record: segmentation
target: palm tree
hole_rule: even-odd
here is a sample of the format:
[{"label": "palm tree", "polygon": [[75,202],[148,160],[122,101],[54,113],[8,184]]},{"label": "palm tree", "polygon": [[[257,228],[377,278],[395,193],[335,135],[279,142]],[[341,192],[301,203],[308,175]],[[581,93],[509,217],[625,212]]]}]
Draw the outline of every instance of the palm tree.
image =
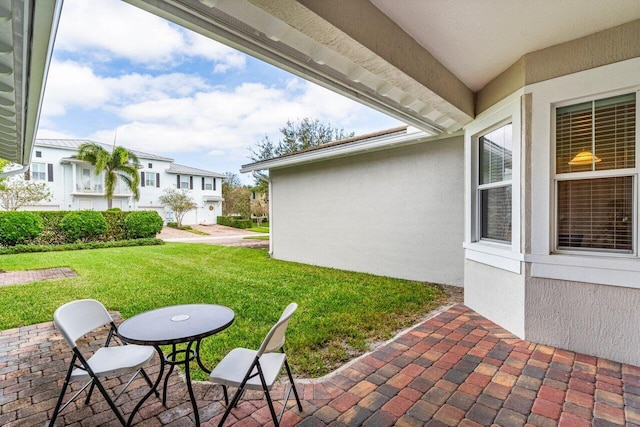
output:
[{"label": "palm tree", "polygon": [[139,190],[140,177],[138,172],[139,164],[139,160],[135,154],[123,147],[119,146],[113,148],[111,152],[107,151],[103,146],[96,143],[88,142],[90,143],[83,143],[79,148],[76,158],[88,162],[94,167],[96,176],[105,171],[105,197],[108,202],[108,208],[112,208],[112,200],[116,185],[119,177],[126,184],[133,194],[135,200],[139,200],[140,195]]}]

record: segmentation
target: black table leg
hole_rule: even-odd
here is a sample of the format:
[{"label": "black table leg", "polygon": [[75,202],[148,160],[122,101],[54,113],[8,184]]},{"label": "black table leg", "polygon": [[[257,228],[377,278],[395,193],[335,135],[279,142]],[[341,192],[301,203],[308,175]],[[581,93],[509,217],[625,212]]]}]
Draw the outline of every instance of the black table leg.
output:
[{"label": "black table leg", "polygon": [[212,370],[210,370],[204,366],[200,358],[200,345],[202,340],[200,338],[196,343],[196,350],[195,348],[197,362],[201,370],[202,370],[208,374],[210,374]]},{"label": "black table leg", "polygon": [[159,346],[154,346],[159,357],[160,361],[160,370],[157,378],[155,382],[148,392],[138,403],[133,410],[128,419],[127,426],[131,426],[135,415],[145,401],[156,391],[164,373],[164,368],[165,364],[164,355],[162,351]]},{"label": "black table leg", "polygon": [[[195,396],[193,392],[191,380],[190,376],[189,357],[188,357],[191,353],[191,347],[194,341],[190,341],[187,346],[186,353],[187,357],[185,363],[185,373],[187,386],[192,404],[194,412],[195,421],[195,425],[198,426],[200,425],[199,414],[196,400]],[[200,364],[199,360],[199,356],[196,351],[196,358]]]}]

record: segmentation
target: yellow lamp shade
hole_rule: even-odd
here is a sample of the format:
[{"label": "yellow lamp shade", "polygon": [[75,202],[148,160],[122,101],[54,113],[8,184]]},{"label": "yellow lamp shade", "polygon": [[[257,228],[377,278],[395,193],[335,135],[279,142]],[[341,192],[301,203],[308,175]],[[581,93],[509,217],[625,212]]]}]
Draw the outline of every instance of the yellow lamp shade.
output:
[{"label": "yellow lamp shade", "polygon": [[594,155],[589,151],[581,151],[567,164],[572,165],[584,165],[601,162],[601,159]]}]

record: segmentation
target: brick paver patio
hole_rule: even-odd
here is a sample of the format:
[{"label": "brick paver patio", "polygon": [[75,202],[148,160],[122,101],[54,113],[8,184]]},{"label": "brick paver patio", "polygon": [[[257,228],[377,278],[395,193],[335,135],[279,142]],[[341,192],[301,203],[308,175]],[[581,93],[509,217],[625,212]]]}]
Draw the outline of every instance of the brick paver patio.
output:
[{"label": "brick paver patio", "polygon": [[[319,380],[297,382],[303,403],[303,414],[294,409],[286,411],[283,425],[318,426],[422,426],[486,426],[494,424],[504,426],[585,426],[640,425],[640,368],[532,343],[518,339],[463,305],[457,305],[424,322],[383,346]],[[50,322],[0,332],[0,425],[44,425],[51,415],[70,355]],[[178,374],[173,373],[168,389],[169,397],[166,409],[154,396],[146,402],[135,421],[141,426],[193,426],[192,413],[184,383]],[[57,425],[117,425],[113,415],[100,395],[96,392],[91,405],[85,406],[82,399],[64,411]],[[270,424],[270,414],[260,393],[246,396],[225,425],[250,426]],[[220,388],[206,383],[198,383],[195,388],[204,426],[215,426],[223,411]],[[118,403],[126,415],[146,389],[143,380],[135,380],[131,389]],[[148,370],[153,378],[157,373],[158,363],[156,359]],[[275,391],[275,398],[282,399],[282,387]],[[116,387],[120,381],[112,380],[108,385]]]},{"label": "brick paver patio", "polygon": [[66,267],[61,268],[53,268],[36,270],[4,272],[0,270],[0,286],[14,285],[47,280],[59,279],[71,277],[77,277],[76,273],[73,269]]}]

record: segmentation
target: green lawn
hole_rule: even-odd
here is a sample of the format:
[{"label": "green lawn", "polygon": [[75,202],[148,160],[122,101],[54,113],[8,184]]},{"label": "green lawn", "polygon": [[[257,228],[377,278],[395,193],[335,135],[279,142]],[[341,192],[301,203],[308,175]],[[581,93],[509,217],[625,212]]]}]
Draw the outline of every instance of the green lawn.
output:
[{"label": "green lawn", "polygon": [[20,285],[0,287],[0,330],[52,320],[54,310],[63,303],[79,298],[96,298],[110,310],[117,310],[126,318],[147,310],[169,305],[192,303],[210,303],[226,305],[234,310],[236,317],[234,324],[225,331],[203,341],[202,355],[207,365],[212,366],[229,350],[237,346],[257,348],[286,305],[294,300],[300,306],[292,319],[287,336],[287,350],[295,373],[312,378],[326,374],[355,355],[364,352],[372,341],[390,338],[395,331],[409,325],[440,303],[444,295],[440,288],[422,283],[349,272],[270,259],[266,251],[243,248],[175,243],[155,246],[9,255],[0,255],[0,268],[9,271],[69,266],[76,271],[80,277]]},{"label": "green lawn", "polygon": [[264,233],[268,233],[270,232],[270,228],[267,226],[256,227],[258,226],[254,227],[252,227],[245,230],[250,231]]}]

